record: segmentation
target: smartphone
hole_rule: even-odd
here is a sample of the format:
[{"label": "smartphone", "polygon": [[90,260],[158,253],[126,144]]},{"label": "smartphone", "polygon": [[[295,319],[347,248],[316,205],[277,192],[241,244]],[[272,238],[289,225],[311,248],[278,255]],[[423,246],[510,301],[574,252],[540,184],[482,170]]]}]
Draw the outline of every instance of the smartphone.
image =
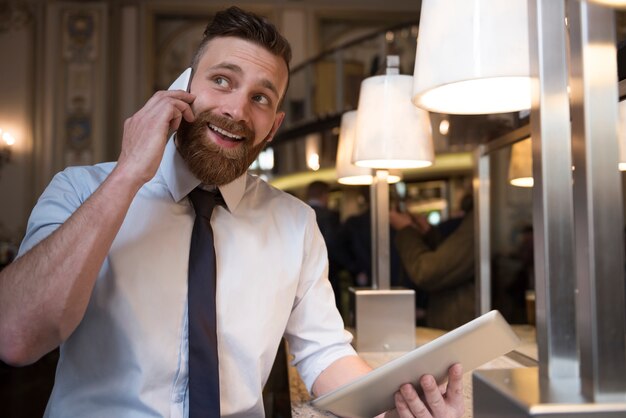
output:
[{"label": "smartphone", "polygon": [[179,75],[179,76],[170,86],[168,90],[183,90],[187,92],[191,91],[190,90],[190,86],[192,77],[192,69],[193,68],[189,67]]},{"label": "smartphone", "polygon": [[[189,67],[179,75],[177,79],[171,84],[168,90],[183,90],[187,92],[191,91],[190,90],[190,86],[192,77],[192,69],[193,68]],[[169,135],[171,136],[175,131],[171,131]]]}]

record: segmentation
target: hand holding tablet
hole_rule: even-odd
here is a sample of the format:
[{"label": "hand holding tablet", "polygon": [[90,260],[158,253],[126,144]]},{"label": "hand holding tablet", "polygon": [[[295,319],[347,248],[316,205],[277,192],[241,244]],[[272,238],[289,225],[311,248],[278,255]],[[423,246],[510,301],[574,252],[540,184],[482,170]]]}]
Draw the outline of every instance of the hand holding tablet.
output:
[{"label": "hand holding tablet", "polygon": [[489,361],[508,353],[519,344],[519,340],[507,322],[498,311],[491,311],[465,324],[426,344],[419,347],[355,380],[313,400],[312,403],[316,408],[329,411],[340,416],[371,418],[395,407],[394,395],[404,383],[416,384],[423,375],[433,375],[439,385],[447,380],[448,369],[455,363],[460,363],[464,372],[468,372]]}]

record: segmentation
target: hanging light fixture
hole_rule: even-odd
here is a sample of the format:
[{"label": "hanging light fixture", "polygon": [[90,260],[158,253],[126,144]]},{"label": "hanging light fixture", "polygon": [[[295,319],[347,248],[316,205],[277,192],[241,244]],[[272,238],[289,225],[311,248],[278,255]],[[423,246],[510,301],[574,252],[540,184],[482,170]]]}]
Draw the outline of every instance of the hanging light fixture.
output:
[{"label": "hanging light fixture", "polygon": [[593,3],[595,3],[601,5],[622,9],[626,8],[626,0],[587,0]]},{"label": "hanging light fixture", "polygon": [[414,336],[415,316],[415,292],[411,289],[391,288],[390,264],[389,197],[389,169],[416,168],[432,165],[434,157],[430,122],[426,111],[416,108],[411,102],[411,88],[414,77],[399,74],[399,56],[388,56],[386,75],[366,78],[361,84],[356,120],[355,139],[352,162],[358,166],[373,169],[373,181],[370,187],[370,201],[372,248],[372,288],[364,290],[354,289],[356,331],[359,336],[357,349],[363,351],[386,351],[413,349],[415,342]]},{"label": "hanging light fixture", "polygon": [[458,114],[480,114],[511,112],[531,108],[531,91],[529,67],[527,0],[423,0],[422,4],[414,73],[413,100],[415,105],[432,112]]},{"label": "hanging light fixture", "polygon": [[427,112],[412,105],[411,100],[412,76],[399,74],[399,57],[391,55],[388,59],[388,66],[386,75],[369,77],[362,82],[359,96],[356,126],[356,138],[352,161],[356,166],[380,169],[395,169],[420,168],[432,165],[434,158],[431,127]]},{"label": "hanging light fixture", "polygon": [[412,105],[411,100],[411,87],[413,83],[413,76],[399,75],[399,56],[387,56],[386,75],[369,77],[361,83],[356,120],[355,139],[352,161],[355,165],[374,169],[371,191],[372,225],[373,261],[373,283],[375,287],[385,290],[390,289],[389,264],[389,197],[388,178],[390,169],[417,168],[431,166],[434,160],[431,126],[427,112]]},{"label": "hanging light fixture", "polygon": [[[341,120],[340,130],[337,153],[336,166],[337,180],[340,184],[351,185],[371,185],[373,181],[373,174],[372,169],[364,167],[358,167],[351,162],[354,147],[356,126],[357,111],[353,110],[343,114]],[[401,172],[399,170],[390,172],[388,179],[388,183],[395,183],[401,180]]]},{"label": "hanging light fixture", "polygon": [[521,187],[533,187],[534,182],[532,172],[532,143],[530,137],[517,142],[512,145],[511,153],[508,176],[509,183],[514,186]]}]

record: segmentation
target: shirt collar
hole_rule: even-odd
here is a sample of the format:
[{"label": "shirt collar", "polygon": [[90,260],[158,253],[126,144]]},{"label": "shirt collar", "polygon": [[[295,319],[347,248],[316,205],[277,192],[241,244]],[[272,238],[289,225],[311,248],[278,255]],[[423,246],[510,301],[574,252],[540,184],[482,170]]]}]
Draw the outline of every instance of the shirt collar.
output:
[{"label": "shirt collar", "polygon": [[[187,165],[178,151],[174,139],[175,135],[172,135],[166,145],[163,158],[160,167],[164,180],[172,196],[176,202],[180,202],[184,198],[195,188],[201,184],[201,181],[192,174]],[[234,211],[241,200],[245,191],[247,175],[246,173],[229,183],[218,187],[230,212]]]}]

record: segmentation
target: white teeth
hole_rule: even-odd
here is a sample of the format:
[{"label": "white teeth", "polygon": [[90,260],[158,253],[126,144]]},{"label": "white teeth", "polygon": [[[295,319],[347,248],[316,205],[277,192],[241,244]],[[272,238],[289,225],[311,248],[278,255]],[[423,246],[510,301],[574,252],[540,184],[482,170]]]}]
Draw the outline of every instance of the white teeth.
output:
[{"label": "white teeth", "polygon": [[235,135],[220,128],[212,124],[209,124],[209,127],[219,133],[223,135],[236,140],[240,140],[243,139],[243,136],[241,136]]}]

